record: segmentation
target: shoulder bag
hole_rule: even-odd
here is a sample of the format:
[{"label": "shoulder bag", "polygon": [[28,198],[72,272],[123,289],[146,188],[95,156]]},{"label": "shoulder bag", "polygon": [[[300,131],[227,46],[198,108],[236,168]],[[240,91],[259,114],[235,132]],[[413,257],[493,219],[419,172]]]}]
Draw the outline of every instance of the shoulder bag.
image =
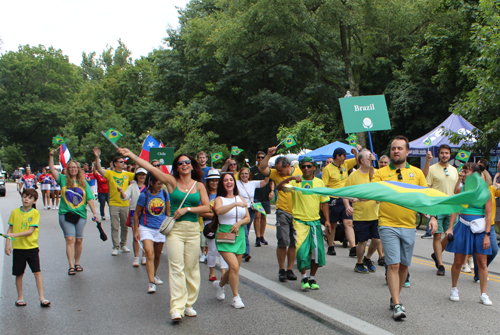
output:
[{"label": "shoulder bag", "polygon": [[[219,232],[220,223],[219,226],[217,229],[217,238],[216,242],[219,243],[223,243],[234,244],[235,242],[236,234],[234,233],[227,233]],[[236,211],[236,222],[238,222],[238,206],[235,207]],[[235,198],[235,204],[237,201],[237,195]]]},{"label": "shoulder bag", "polygon": [[[176,220],[172,217],[174,216],[167,216],[165,220],[162,223],[159,230],[164,236],[168,235],[174,226]],[[182,208],[183,205],[188,196],[197,183],[197,181],[195,181],[195,182],[188,192],[186,194],[178,209]]]}]

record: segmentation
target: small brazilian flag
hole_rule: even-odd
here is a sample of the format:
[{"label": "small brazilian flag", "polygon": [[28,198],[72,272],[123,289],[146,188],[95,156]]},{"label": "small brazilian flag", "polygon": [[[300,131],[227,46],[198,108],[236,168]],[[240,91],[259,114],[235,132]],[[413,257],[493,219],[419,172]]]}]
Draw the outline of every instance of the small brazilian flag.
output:
[{"label": "small brazilian flag", "polygon": [[112,128],[110,128],[105,134],[105,135],[111,142],[116,144],[117,140],[123,136],[120,132],[117,131]]},{"label": "small brazilian flag", "polygon": [[52,141],[55,145],[62,145],[68,141],[68,140],[64,138],[60,135],[58,135],[54,137]]},{"label": "small brazilian flag", "polygon": [[296,142],[293,136],[291,135],[287,137],[284,142],[285,146],[288,148],[292,146],[296,145]]},{"label": "small brazilian flag", "polygon": [[253,210],[254,209],[265,216],[267,216],[267,214],[265,210],[260,202],[256,203],[253,203],[252,206]]},{"label": "small brazilian flag", "polygon": [[346,140],[350,146],[357,147],[357,136],[355,134],[351,134],[351,136],[350,134]]},{"label": "small brazilian flag", "polygon": [[301,185],[303,185],[300,187],[307,189],[313,188],[313,182],[311,181],[302,181]]},{"label": "small brazilian flag", "polygon": [[461,163],[457,170],[458,170],[458,173],[460,173],[464,166],[464,165],[465,164]]},{"label": "small brazilian flag", "polygon": [[426,146],[431,146],[432,144],[431,139],[432,138],[428,137],[423,141],[423,144],[428,145]]},{"label": "small brazilian flag", "polygon": [[455,159],[465,162],[467,162],[470,156],[470,152],[462,150],[461,150],[456,154]]},{"label": "small brazilian flag", "polygon": [[232,147],[231,151],[231,155],[238,155],[245,150],[242,149],[237,147]]},{"label": "small brazilian flag", "polygon": [[212,162],[214,162],[218,160],[223,158],[223,153],[221,152],[217,152],[219,153],[212,153],[211,158],[212,158]]}]

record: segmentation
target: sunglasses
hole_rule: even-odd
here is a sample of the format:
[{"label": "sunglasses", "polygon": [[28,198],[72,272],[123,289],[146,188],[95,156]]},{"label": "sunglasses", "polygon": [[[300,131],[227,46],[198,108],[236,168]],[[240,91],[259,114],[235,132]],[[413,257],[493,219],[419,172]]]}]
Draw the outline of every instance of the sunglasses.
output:
[{"label": "sunglasses", "polygon": [[124,163],[124,161],[122,159],[121,161],[117,161],[117,163]]},{"label": "sunglasses", "polygon": [[301,166],[301,169],[310,169],[314,166],[311,164],[305,164]]},{"label": "sunglasses", "polygon": [[[154,164],[153,167],[160,167],[160,164]],[[180,164],[179,163],[179,165],[180,165]]]},{"label": "sunglasses", "polygon": [[236,163],[231,163],[228,165],[232,166],[236,166],[238,164]]},{"label": "sunglasses", "polygon": [[266,157],[264,156],[257,156],[257,159],[263,159]]},{"label": "sunglasses", "polygon": [[185,165],[183,164],[187,165],[191,164],[191,160],[186,160],[182,161],[178,161],[177,165],[178,164],[180,166]]},{"label": "sunglasses", "polygon": [[444,168],[444,171],[446,176],[450,176],[450,174],[447,168]]},{"label": "sunglasses", "polygon": [[403,175],[402,177],[401,169],[397,169],[396,171],[398,175],[398,180],[403,180]]}]

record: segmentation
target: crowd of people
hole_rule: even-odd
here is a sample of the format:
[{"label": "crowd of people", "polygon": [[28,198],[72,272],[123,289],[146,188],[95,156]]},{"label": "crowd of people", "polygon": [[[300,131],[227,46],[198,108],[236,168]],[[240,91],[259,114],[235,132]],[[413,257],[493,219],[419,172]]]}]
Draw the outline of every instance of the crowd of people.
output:
[{"label": "crowd of people", "polygon": [[[202,151],[195,158],[187,154],[178,155],[173,161],[171,175],[161,171],[159,161],[146,161],[125,148],[118,149],[119,155],[112,160],[108,169],[102,168],[99,148],[94,148],[95,161],[91,166],[70,160],[62,173],[55,168],[53,158],[55,150],[49,153],[49,173],[46,169],[36,178],[28,167],[18,181],[24,205],[11,214],[8,235],[18,239],[11,244],[7,239],[6,253],[10,254],[13,247],[13,271],[18,289],[17,306],[25,306],[22,290],[22,279],[27,262],[35,276],[42,307],[50,307],[50,302],[44,298],[37,246],[39,211],[31,207],[39,197],[35,189],[40,182],[44,210],[55,209],[59,211],[59,223],[64,235],[70,276],[84,270],[81,262],[83,235],[89,205],[94,221],[106,219],[105,207],[108,203],[112,242],[111,256],[130,252],[128,246],[128,229],[133,231],[133,267],[145,265],[149,281],[147,292],[154,293],[163,282],[157,275],[164,243],[167,249],[170,296],[170,317],[175,322],[198,315],[194,307],[200,288],[200,263],[207,263],[217,299],[225,300],[225,287],[229,283],[232,293],[232,305],[237,309],[246,307],[239,293],[239,271],[242,261],[250,262],[251,257],[250,228],[253,222],[256,239],[254,247],[265,245],[266,215],[253,208],[257,203],[267,215],[271,213],[271,201],[276,200],[276,225],[278,280],[284,282],[298,280],[293,270],[295,263],[300,273],[301,290],[319,290],[320,286],[315,277],[319,268],[325,265],[325,256],[336,256],[335,240],[345,240],[349,247],[349,256],[355,258],[354,271],[363,274],[376,273],[373,256],[378,253],[378,265],[385,267],[393,318],[401,321],[407,315],[400,298],[402,288],[409,286],[409,273],[415,240],[415,211],[390,203],[363,199],[343,198],[290,191],[290,186],[313,189],[318,187],[336,189],[374,182],[390,181],[432,188],[451,196],[467,190],[466,177],[476,173],[488,184],[491,195],[490,200],[481,206],[470,206],[460,212],[428,217],[428,232],[433,238],[433,259],[439,276],[446,276],[442,255],[445,250],[454,254],[450,300],[459,302],[458,279],[465,264],[473,266],[475,272],[474,281],[479,283],[481,302],[485,305],[493,304],[486,293],[489,265],[499,251],[494,226],[500,220],[495,198],[500,196],[500,172],[493,179],[487,170],[488,162],[482,159],[478,164],[467,162],[459,172],[450,162],[452,152],[450,146],[442,145],[438,148],[439,162],[430,166],[433,156],[429,150],[423,170],[408,164],[409,142],[405,136],[397,136],[391,141],[390,156],[381,156],[375,169],[375,154],[358,146],[350,151],[354,158],[347,159],[348,153],[342,148],[335,149],[332,156],[321,165],[311,157],[305,156],[295,165],[282,155],[276,159],[273,168],[268,164],[278,148],[272,147],[257,153],[255,165],[239,167],[235,159],[229,157],[221,170],[207,167],[207,154]],[[217,255],[220,259],[221,277],[217,280],[215,269]],[[162,233],[166,222],[173,219],[175,223],[168,233]],[[482,223],[482,231],[470,230],[477,222]],[[56,186],[62,197],[50,197]],[[100,207],[98,214],[94,201],[97,197]],[[135,162],[135,166],[127,166],[126,159]]]}]

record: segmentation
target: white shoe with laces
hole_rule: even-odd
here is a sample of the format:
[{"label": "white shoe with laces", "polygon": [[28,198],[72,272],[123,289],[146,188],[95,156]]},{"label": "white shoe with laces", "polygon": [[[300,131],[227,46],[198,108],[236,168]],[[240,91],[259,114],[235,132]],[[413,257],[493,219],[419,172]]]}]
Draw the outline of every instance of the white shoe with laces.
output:
[{"label": "white shoe with laces", "polygon": [[156,291],[156,285],[153,283],[149,283],[148,288],[148,293],[155,293]]},{"label": "white shoe with laces", "polygon": [[179,313],[172,313],[171,316],[171,320],[175,322],[181,321],[182,319],[182,315]]},{"label": "white shoe with laces", "polygon": [[197,315],[196,309],[195,311],[192,307],[186,307],[185,310],[185,316],[192,317],[196,317]]},{"label": "white shoe with laces", "polygon": [[471,273],[472,271],[468,263],[466,263],[462,265],[461,271],[465,273]]},{"label": "white shoe with laces", "polygon": [[217,299],[221,301],[226,299],[225,298],[224,287],[220,287],[220,281],[218,280],[219,281],[214,281],[213,286],[217,289],[217,293],[216,295]]},{"label": "white shoe with laces", "polygon": [[142,257],[141,263],[142,265],[146,265],[147,261],[147,258],[146,257]]},{"label": "white shoe with laces", "polygon": [[237,296],[233,298],[233,302],[232,304],[234,308],[239,309],[244,308],[245,306],[242,301],[240,295],[237,295]]},{"label": "white shoe with laces", "polygon": [[133,267],[139,267],[139,257],[134,257],[133,263]]},{"label": "white shoe with laces", "polygon": [[459,301],[458,288],[456,287],[452,287],[451,289],[450,300],[453,301],[457,302]]},{"label": "white shoe with laces", "polygon": [[200,264],[201,263],[205,263],[207,259],[207,256],[204,254],[202,254],[199,259]]},{"label": "white shoe with laces", "polygon": [[162,285],[163,283],[163,282],[158,276],[154,276],[154,284],[158,285]]},{"label": "white shoe with laces", "polygon": [[113,249],[112,254],[112,256],[118,256],[118,249]]},{"label": "white shoe with laces", "polygon": [[484,304],[482,305],[490,306],[492,305],[492,301],[489,299],[488,295],[485,294],[487,293],[482,293],[480,297],[480,301]]},{"label": "white shoe with laces", "polygon": [[122,246],[124,247],[121,247],[122,252],[125,253],[129,253],[131,252],[129,248],[126,246]]}]

